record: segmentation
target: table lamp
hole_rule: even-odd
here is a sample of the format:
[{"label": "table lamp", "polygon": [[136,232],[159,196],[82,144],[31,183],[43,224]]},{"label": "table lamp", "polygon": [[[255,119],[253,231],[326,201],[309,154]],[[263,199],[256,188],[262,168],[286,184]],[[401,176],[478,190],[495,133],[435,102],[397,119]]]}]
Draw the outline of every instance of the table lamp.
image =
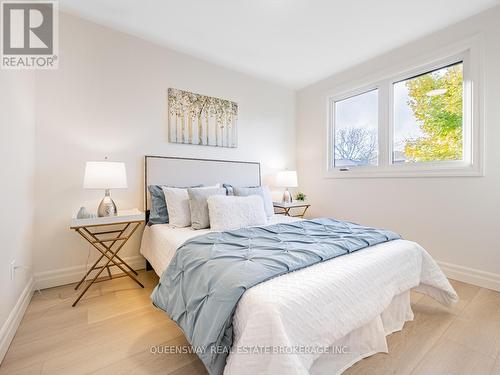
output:
[{"label": "table lamp", "polygon": [[292,203],[293,199],[291,194],[288,190],[288,188],[296,187],[298,186],[297,175],[297,171],[291,171],[285,170],[287,171],[282,171],[277,173],[276,180],[276,186],[281,187],[287,188],[283,194],[283,203]]},{"label": "table lamp", "polygon": [[105,189],[105,195],[99,205],[97,213],[99,217],[108,216],[113,216],[117,214],[117,208],[110,196],[110,189],[127,188],[127,183],[125,163],[121,162],[115,162],[103,161],[99,162],[86,162],[84,181],[84,189]]}]

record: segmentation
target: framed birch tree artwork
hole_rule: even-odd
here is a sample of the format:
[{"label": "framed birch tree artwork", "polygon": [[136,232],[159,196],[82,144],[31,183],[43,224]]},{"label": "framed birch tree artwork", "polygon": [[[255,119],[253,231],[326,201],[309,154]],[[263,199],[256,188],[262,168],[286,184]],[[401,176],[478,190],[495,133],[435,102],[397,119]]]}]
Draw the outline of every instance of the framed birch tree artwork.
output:
[{"label": "framed birch tree artwork", "polygon": [[179,143],[220,147],[228,147],[233,148],[237,147],[237,123],[238,107],[237,103],[227,100],[202,95],[172,88],[168,88],[168,115],[169,137],[170,142]]}]

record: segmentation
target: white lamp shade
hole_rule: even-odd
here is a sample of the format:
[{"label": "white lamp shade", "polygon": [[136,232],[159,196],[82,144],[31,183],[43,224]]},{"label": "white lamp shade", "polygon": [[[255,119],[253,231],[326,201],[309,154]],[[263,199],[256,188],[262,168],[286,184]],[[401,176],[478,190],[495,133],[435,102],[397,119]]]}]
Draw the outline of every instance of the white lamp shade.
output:
[{"label": "white lamp shade", "polygon": [[125,163],[121,162],[87,162],[86,164],[84,180],[84,189],[106,189],[127,188],[127,181]]},{"label": "white lamp shade", "polygon": [[297,172],[295,171],[282,171],[277,173],[276,180],[276,186],[281,187],[297,187],[298,185]]}]

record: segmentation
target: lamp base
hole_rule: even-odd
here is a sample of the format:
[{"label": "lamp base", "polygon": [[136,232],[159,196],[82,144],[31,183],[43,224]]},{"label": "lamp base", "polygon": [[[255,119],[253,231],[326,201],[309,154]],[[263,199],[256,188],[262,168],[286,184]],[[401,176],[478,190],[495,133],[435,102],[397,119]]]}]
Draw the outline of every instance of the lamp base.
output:
[{"label": "lamp base", "polygon": [[117,214],[117,210],[116,206],[114,202],[111,198],[110,195],[109,190],[106,190],[105,195],[105,196],[100,203],[97,211],[98,217],[116,216]]},{"label": "lamp base", "polygon": [[283,194],[283,200],[282,198],[283,203],[292,203],[293,200],[292,197],[291,193],[290,193],[287,188]]}]

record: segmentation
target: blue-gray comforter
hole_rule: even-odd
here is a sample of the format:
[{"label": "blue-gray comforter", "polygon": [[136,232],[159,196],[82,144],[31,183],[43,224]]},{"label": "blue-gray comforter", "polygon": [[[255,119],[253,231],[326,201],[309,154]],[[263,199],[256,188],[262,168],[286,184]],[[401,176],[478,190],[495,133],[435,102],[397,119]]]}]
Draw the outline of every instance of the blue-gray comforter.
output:
[{"label": "blue-gray comforter", "polygon": [[196,237],[185,242],[177,251],[174,257],[151,296],[154,304],[166,312],[183,330],[188,340],[195,349],[211,375],[222,374],[232,343],[232,320],[238,301],[245,291],[255,285],[280,275],[381,243],[400,238],[398,234],[389,231],[365,227],[355,224],[325,218],[221,232],[214,232]]}]

